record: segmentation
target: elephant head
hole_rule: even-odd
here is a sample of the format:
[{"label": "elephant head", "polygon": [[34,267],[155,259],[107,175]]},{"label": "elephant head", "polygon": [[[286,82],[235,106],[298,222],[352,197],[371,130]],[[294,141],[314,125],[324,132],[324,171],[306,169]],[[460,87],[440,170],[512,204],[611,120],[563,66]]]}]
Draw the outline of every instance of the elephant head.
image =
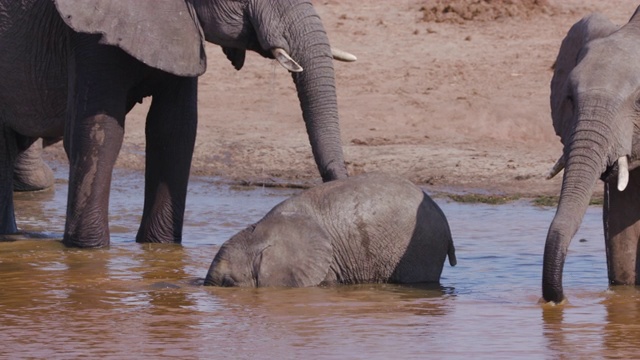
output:
[{"label": "elephant head", "polygon": [[243,230],[224,243],[216,255],[206,276],[205,285],[251,287],[285,286],[290,287],[301,287],[318,285],[324,280],[329,270],[332,259],[332,250],[330,237],[316,222],[306,216],[292,214],[285,216],[266,216],[263,220]]},{"label": "elephant head", "polygon": [[118,46],[145,64],[181,76],[198,76],[206,70],[204,40],[220,45],[227,57],[236,69],[240,69],[244,63],[246,50],[252,50],[267,58],[275,58],[286,68],[292,72],[315,160],[324,181],[347,177],[341,146],[333,65],[332,58],[347,61],[355,61],[355,56],[331,48],[321,21],[309,0],[168,0],[164,1],[146,0],[127,1],[115,0],[55,0],[57,8],[65,22],[73,29],[78,32],[103,34],[101,42]]},{"label": "elephant head", "polygon": [[640,49],[636,44],[640,38],[640,16],[636,12],[628,24],[620,28],[598,13],[587,16],[572,26],[561,45],[554,68],[550,97],[553,126],[564,147],[563,153],[548,177],[552,177],[564,168],[562,187],[557,211],[549,229],[545,245],[542,287],[544,300],[557,303],[563,301],[562,272],[569,244],[579,227],[588,206],[593,189],[599,178],[617,185],[617,189],[606,187],[607,191],[623,191],[627,186],[629,179],[629,169],[638,165],[639,154],[636,130],[640,123]]}]

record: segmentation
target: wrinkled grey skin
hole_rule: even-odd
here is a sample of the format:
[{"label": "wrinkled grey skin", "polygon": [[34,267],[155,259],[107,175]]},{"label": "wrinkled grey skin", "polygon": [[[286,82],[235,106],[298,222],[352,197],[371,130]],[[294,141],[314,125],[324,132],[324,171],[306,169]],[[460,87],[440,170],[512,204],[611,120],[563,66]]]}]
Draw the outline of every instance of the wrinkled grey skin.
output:
[{"label": "wrinkled grey skin", "polygon": [[19,178],[29,165],[21,156],[39,137],[51,142],[64,136],[64,146],[70,162],[69,192],[66,224],[63,242],[68,246],[95,247],[109,245],[108,202],[112,170],[123,140],[125,116],[135,103],[150,95],[152,100],[146,123],[146,173],[144,214],[137,236],[137,242],[180,242],[187,185],[197,125],[197,79],[206,69],[204,40],[219,44],[236,69],[242,68],[246,49],[272,59],[271,49],[283,48],[305,71],[293,75],[315,160],[324,181],[347,177],[341,146],[331,50],[321,22],[310,2],[302,0],[135,0],[0,0],[0,135],[0,235],[17,232],[14,215],[12,193],[14,164]]},{"label": "wrinkled grey skin", "polygon": [[[594,187],[598,179],[602,178],[605,184],[604,225],[609,280],[611,284],[638,284],[638,240],[640,236],[640,172],[636,169],[640,153],[638,131],[640,124],[640,40],[640,17],[636,12],[629,22],[620,29],[601,14],[592,14],[582,19],[570,29],[560,48],[551,85],[551,108],[554,127],[564,146],[565,168],[560,198],[556,214],[550,226],[545,244],[542,289],[544,300],[559,303],[565,299],[562,286],[562,272],[569,244],[578,229],[587,208]],[[628,159],[630,172],[628,185],[624,191],[617,190],[619,157]]]},{"label": "wrinkled grey skin", "polygon": [[403,178],[379,173],[371,173],[327,183],[305,191],[279,204],[257,223],[243,230],[224,243],[214,258],[205,280],[205,285],[252,287],[281,286],[288,287],[300,287],[339,283],[343,284],[392,282],[397,283],[439,282],[445,259],[448,255],[451,266],[456,264],[455,251],[448,223],[443,213],[434,201],[419,188]]},{"label": "wrinkled grey skin", "polygon": [[44,162],[41,156],[43,147],[42,140],[40,139],[26,149],[18,154],[15,162],[13,176],[13,187],[14,191],[19,191],[23,192],[44,190],[53,186],[54,182],[54,177],[53,172],[49,166]]}]

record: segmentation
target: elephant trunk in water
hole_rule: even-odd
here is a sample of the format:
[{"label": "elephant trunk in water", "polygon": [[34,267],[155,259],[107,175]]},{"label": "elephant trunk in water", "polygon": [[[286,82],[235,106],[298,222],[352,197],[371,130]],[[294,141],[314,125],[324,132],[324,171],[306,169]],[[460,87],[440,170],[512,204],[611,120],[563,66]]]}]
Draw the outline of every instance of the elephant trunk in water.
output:
[{"label": "elephant trunk in water", "polygon": [[291,16],[290,31],[288,31],[291,57],[302,66],[303,72],[291,73],[297,89],[298,96],[314,157],[323,181],[328,181],[347,177],[347,173],[342,150],[337,103],[333,58],[329,42],[321,21],[310,3],[304,3],[296,7],[297,13]]},{"label": "elephant trunk in water", "polygon": [[579,227],[589,204],[592,192],[597,180],[611,162],[607,146],[612,124],[613,114],[609,114],[603,107],[590,106],[578,111],[578,119],[570,140],[565,149],[566,164],[558,207],[554,218],[550,226],[545,244],[542,287],[544,300],[556,303],[561,303],[564,299],[562,284],[562,272],[569,244]]}]

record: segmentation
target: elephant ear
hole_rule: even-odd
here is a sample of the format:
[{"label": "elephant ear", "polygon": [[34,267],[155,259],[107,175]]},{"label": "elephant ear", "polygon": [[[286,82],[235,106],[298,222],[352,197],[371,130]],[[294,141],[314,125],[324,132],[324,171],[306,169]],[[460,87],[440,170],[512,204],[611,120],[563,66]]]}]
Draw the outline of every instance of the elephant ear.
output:
[{"label": "elephant ear", "polygon": [[563,120],[567,118],[567,111],[572,111],[572,105],[567,100],[568,85],[569,76],[571,72],[579,62],[578,56],[582,48],[589,42],[596,39],[605,37],[616,31],[619,27],[614,24],[603,15],[598,13],[594,13],[583,18],[572,26],[563,40],[556,60],[553,66],[554,72],[551,82],[551,92],[550,96],[551,104],[551,109],[553,124],[556,134],[564,140],[566,131],[570,128],[569,122]]},{"label": "elephant ear", "polygon": [[102,34],[101,43],[117,46],[147,65],[180,76],[199,76],[206,70],[206,56],[204,50],[204,37],[194,9],[189,1],[175,0],[54,0],[58,11],[67,25],[77,32]]},{"label": "elephant ear", "polygon": [[258,287],[272,286],[305,287],[319,285],[325,278],[330,268],[332,257],[332,248],[330,238],[326,232],[311,218],[296,214],[280,215],[264,218],[255,228],[254,238],[268,239],[265,247],[257,257],[254,263],[254,272],[257,276],[257,283]]}]

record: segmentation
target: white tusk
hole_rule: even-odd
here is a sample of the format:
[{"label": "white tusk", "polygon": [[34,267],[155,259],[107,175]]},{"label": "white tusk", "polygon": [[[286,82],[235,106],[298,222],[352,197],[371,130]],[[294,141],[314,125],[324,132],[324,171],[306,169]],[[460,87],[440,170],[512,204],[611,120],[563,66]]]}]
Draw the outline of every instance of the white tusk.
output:
[{"label": "white tusk", "polygon": [[565,166],[565,159],[563,154],[557,161],[549,172],[546,178],[547,180],[551,179],[556,176],[559,172],[563,170]]},{"label": "white tusk", "polygon": [[289,71],[294,72],[302,72],[303,68],[294,60],[293,60],[285,50],[281,48],[273,48],[272,53],[274,57],[280,64],[282,66]]},{"label": "white tusk", "polygon": [[618,160],[618,183],[617,187],[619,191],[623,191],[627,187],[629,180],[629,174],[628,161],[626,156],[621,156]]},{"label": "white tusk", "polygon": [[341,61],[348,62],[352,62],[357,60],[357,57],[354,55],[345,51],[335,48],[331,48],[333,58],[336,60]]}]

